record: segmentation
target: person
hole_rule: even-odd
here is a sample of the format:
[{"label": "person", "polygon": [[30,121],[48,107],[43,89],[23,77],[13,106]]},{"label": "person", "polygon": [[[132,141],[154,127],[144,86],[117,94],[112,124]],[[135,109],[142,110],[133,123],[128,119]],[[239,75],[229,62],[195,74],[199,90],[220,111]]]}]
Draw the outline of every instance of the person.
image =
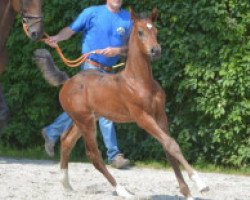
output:
[{"label": "person", "polygon": [[[58,42],[71,38],[75,33],[82,32],[83,36],[82,45],[82,54],[98,49],[100,54],[91,54],[86,61],[81,65],[81,70],[97,70],[103,73],[112,73],[112,66],[117,63],[120,58],[126,51],[126,46],[132,25],[129,12],[121,8],[122,4],[122,0],[106,0],[106,4],[102,5],[94,6],[89,7],[83,10],[81,14],[75,19],[71,25],[62,29],[57,35],[52,36],[45,42],[54,48]],[[115,128],[113,122],[103,117],[98,118],[100,130],[107,150],[108,163],[115,168],[125,168],[130,164],[130,160],[125,158],[118,148]],[[64,112],[51,124],[42,129],[42,134],[45,140],[45,149],[49,156],[54,156],[54,147],[59,137],[71,127],[72,121],[68,114]]]}]

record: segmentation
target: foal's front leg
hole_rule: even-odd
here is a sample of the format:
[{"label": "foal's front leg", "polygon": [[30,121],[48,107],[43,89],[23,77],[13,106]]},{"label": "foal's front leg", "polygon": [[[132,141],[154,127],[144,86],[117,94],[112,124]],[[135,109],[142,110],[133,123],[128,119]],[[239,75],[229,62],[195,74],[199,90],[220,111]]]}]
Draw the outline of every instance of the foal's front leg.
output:
[{"label": "foal's front leg", "polygon": [[[154,98],[153,104],[154,102],[155,106],[156,104],[154,114],[155,112],[155,118],[157,123],[162,130],[166,133],[168,133],[168,120],[165,111],[165,94],[159,86],[159,89]],[[192,196],[187,184],[186,183],[184,179],[181,171],[179,166],[179,162],[171,155],[166,151],[165,152],[167,157],[175,173],[175,175],[179,184],[180,192],[186,197],[190,197],[191,200],[192,198]]]},{"label": "foal's front leg", "polygon": [[[161,143],[165,151],[171,156],[182,164],[186,171],[187,171],[190,178],[195,181],[198,187],[201,192],[209,190],[208,189],[208,188],[204,182],[200,179],[197,173],[189,164],[184,157],[179,147],[179,146],[174,139],[164,132],[156,122],[156,121],[152,116],[147,113],[143,111],[139,111],[140,114],[136,121],[138,125],[144,129]],[[189,195],[189,193],[185,194]],[[189,196],[185,196],[188,197],[190,197]]]},{"label": "foal's front leg", "polygon": [[[180,191],[184,196],[189,198],[191,200],[193,199],[190,191],[189,188],[184,179],[181,171],[179,165],[179,161],[178,161],[171,155],[166,151],[165,152],[167,157],[175,173],[175,175],[179,184]],[[161,117],[157,119],[159,125],[164,132],[167,132],[167,117],[165,116],[158,116],[156,117]]]}]

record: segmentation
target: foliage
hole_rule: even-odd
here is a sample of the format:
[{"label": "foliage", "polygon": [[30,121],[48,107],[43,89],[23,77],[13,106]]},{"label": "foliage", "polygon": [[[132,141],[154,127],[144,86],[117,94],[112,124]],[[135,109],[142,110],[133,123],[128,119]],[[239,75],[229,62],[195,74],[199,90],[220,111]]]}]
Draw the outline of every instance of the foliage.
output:
[{"label": "foliage", "polygon": [[[237,166],[249,165],[250,155],[250,136],[249,121],[250,107],[249,98],[250,42],[249,38],[250,30],[250,6],[248,0],[201,0],[197,1],[163,0],[124,0],[125,7],[133,5],[136,11],[145,11],[157,6],[159,14],[157,25],[159,32],[159,40],[163,50],[162,57],[159,61],[153,64],[153,69],[155,77],[163,86],[167,94],[167,102],[166,111],[169,117],[171,135],[176,138],[189,161],[196,162],[206,161],[210,163]],[[11,110],[11,120],[1,140],[6,144],[18,147],[31,147],[35,144],[40,146],[43,142],[39,130],[45,125],[51,123],[56,116],[62,111],[58,102],[58,90],[49,86],[43,79],[40,73],[32,61],[32,52],[37,48],[44,48],[44,44],[31,42],[20,32],[21,28],[20,18],[19,16],[8,42],[8,46],[11,58],[6,72],[1,79],[4,84],[4,88],[8,104]],[[136,126],[132,124],[117,125],[119,144],[123,152],[131,158],[139,160],[148,159],[165,159],[161,146],[153,139]],[[62,28],[70,23],[82,9],[94,4],[101,4],[105,1],[47,0],[44,6],[46,32],[54,35]],[[63,51],[72,58],[77,57],[80,53],[80,34],[69,41],[62,43]],[[66,69],[52,49],[52,52],[58,66],[72,74],[78,71]],[[102,142],[101,149],[105,151]],[[79,149],[83,150],[82,144]]]}]

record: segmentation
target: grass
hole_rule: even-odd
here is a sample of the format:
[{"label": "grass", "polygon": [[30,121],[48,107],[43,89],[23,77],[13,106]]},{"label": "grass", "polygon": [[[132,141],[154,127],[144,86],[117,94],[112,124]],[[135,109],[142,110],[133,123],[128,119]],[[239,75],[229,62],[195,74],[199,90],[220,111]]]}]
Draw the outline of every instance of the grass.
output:
[{"label": "grass", "polygon": [[38,159],[36,160],[48,159],[48,157],[44,151],[44,148],[42,147],[35,147],[31,149],[19,149],[19,150],[8,147],[6,147],[0,146],[0,157],[5,157],[21,159]]},{"label": "grass", "polygon": [[[59,161],[60,157],[58,149],[54,158],[52,159],[48,157],[44,150],[44,147],[40,147],[40,146],[29,149],[18,150],[7,147],[0,145],[0,157],[5,157],[19,159],[28,159],[43,160],[41,159],[48,160],[52,160]],[[241,175],[245,175],[250,176],[250,168],[249,166],[244,168],[234,168],[219,166],[212,164],[202,163],[198,163],[200,164],[193,164],[193,167],[199,171],[203,172],[216,173],[232,174]],[[147,160],[143,161],[136,161],[133,163],[136,167],[141,168],[163,169],[167,169],[170,170],[171,168],[168,162],[162,161],[150,160]],[[71,157],[71,161],[76,162],[88,162],[87,158],[73,153]]]},{"label": "grass", "polygon": [[[205,163],[201,163],[197,164],[197,163],[192,165],[195,169],[201,172],[212,173],[217,173],[230,174],[241,175],[250,176],[250,167],[239,168],[227,167],[220,166],[212,164]],[[139,167],[140,168],[144,168],[163,169],[167,169],[171,170],[171,166],[168,163],[160,161],[151,160],[148,160],[144,161],[139,161],[135,162],[135,166]]]},{"label": "grass", "polygon": [[[54,158],[50,158],[46,153],[44,149],[44,146],[40,147],[42,146],[33,147],[32,149],[16,149],[8,147],[3,147],[5,146],[0,145],[0,157],[4,157],[18,159],[22,159],[41,160],[52,160],[59,161],[60,159],[59,151],[57,148],[56,153]],[[88,162],[87,158],[85,157],[80,158],[80,156],[73,153],[71,157],[71,161],[76,162]]]}]

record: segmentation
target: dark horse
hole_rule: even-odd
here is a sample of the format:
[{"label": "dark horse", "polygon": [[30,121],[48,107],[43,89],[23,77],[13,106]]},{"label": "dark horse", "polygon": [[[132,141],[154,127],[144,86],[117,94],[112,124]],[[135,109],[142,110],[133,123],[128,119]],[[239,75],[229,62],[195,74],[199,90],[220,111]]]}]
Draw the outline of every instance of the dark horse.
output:
[{"label": "dark horse", "polygon": [[[127,197],[131,195],[124,187],[120,186],[106,168],[98,148],[96,138],[96,121],[100,115],[116,122],[135,122],[149,134],[161,143],[164,150],[174,170],[177,179],[179,183],[181,193],[189,200],[193,199],[190,191],[182,175],[179,165],[181,164],[188,173],[189,177],[195,182],[201,192],[207,191],[209,189],[196,172],[185,159],[178,145],[174,139],[169,136],[168,123],[167,117],[165,111],[165,94],[159,83],[154,80],[151,68],[150,60],[160,57],[161,52],[161,48],[157,41],[157,30],[153,24],[157,14],[156,10],[153,10],[150,18],[137,18],[132,10],[131,17],[134,23],[129,41],[128,50],[128,54],[125,69],[117,74],[104,74],[94,70],[89,70],[81,72],[69,79],[65,79],[55,84],[63,84],[59,97],[62,107],[71,117],[75,124],[71,130],[61,138],[61,167],[63,174],[62,182],[65,188],[71,189],[68,173],[68,163],[70,153],[77,140],[81,137],[84,139],[87,155],[93,164],[107,179],[114,188],[118,195]],[[55,78],[59,80],[57,74],[58,70],[53,63],[49,53],[44,50],[37,50],[35,54],[37,64],[42,70],[46,79]]]},{"label": "dark horse", "polygon": [[[8,56],[6,46],[5,46],[12,26],[13,26],[16,14],[19,13],[21,14],[23,22],[28,26],[28,35],[30,39],[35,40],[39,40],[43,35],[43,29],[42,4],[42,0],[0,0],[0,75],[4,71],[8,61]],[[0,89],[0,135],[2,129],[6,123],[9,114],[9,110],[7,105],[4,99],[1,88]]]}]

